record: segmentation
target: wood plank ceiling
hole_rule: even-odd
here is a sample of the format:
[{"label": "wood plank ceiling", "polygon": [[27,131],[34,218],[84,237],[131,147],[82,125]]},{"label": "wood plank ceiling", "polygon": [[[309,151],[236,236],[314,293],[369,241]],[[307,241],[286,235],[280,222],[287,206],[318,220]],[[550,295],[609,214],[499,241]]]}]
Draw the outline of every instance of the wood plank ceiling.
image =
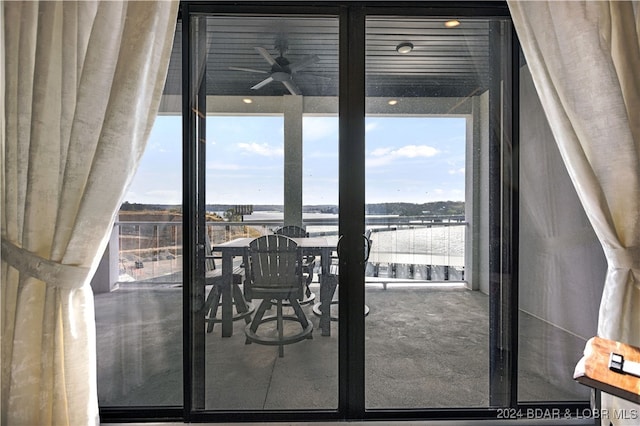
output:
[{"label": "wood plank ceiling", "polygon": [[[273,59],[280,56],[279,48],[283,49],[284,56],[293,66],[315,54],[318,58],[291,75],[296,90],[304,96],[338,96],[338,19],[333,17],[266,17],[217,15],[206,17],[206,86],[208,95],[271,96],[289,94],[290,90],[281,82],[273,81],[256,89],[251,88],[271,75],[271,64],[256,48],[264,48]],[[443,19],[371,17],[367,19],[366,74],[368,96],[424,97],[433,96],[467,96],[484,91],[488,85],[489,62],[489,41],[490,23],[485,20],[463,19],[458,27],[446,28]],[[165,93],[170,94],[180,93],[181,75],[181,26],[178,24]],[[405,55],[396,52],[396,46],[401,43],[413,43],[413,50]]]}]

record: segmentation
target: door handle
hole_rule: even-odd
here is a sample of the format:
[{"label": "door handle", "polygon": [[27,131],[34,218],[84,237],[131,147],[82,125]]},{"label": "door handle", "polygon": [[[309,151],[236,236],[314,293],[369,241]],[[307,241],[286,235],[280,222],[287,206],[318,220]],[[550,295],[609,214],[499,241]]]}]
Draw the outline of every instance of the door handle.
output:
[{"label": "door handle", "polygon": [[[371,246],[370,241],[366,234],[363,234],[364,242],[364,262],[367,262],[369,258]],[[336,250],[338,257],[339,259],[341,255],[341,247],[342,239],[343,235],[340,235],[337,243]]]},{"label": "door handle", "polygon": [[364,242],[364,262],[367,262],[369,258],[371,247],[371,242],[367,235],[365,234],[363,234]]}]

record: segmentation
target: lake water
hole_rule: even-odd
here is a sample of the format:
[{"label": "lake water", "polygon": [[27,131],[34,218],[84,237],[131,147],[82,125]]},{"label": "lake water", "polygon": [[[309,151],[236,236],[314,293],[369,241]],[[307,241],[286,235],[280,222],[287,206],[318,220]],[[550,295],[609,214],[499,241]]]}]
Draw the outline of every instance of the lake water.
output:
[{"label": "lake water", "polygon": [[[465,236],[467,227],[464,223],[447,224],[439,223],[432,224],[421,224],[403,225],[397,229],[391,229],[386,225],[372,225],[367,228],[372,230],[372,247],[369,262],[379,264],[428,265],[445,265],[460,268],[464,267]],[[258,211],[244,218],[244,222],[283,220],[283,212]],[[308,224],[307,231],[312,235],[325,235],[329,238],[337,238],[337,225],[318,225]],[[303,221],[311,221],[319,219],[337,221],[339,215],[326,213],[303,213]],[[399,216],[383,216],[375,215],[366,218],[388,218],[393,227],[393,219]]]}]

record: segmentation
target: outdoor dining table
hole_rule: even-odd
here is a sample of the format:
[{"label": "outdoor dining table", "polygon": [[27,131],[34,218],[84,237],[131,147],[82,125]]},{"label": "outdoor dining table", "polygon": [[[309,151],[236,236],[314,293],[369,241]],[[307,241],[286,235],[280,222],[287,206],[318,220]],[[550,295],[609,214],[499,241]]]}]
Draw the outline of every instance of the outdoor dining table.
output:
[{"label": "outdoor dining table", "polygon": [[[326,237],[307,237],[303,238],[292,238],[297,244],[302,256],[310,255],[321,256],[321,272],[319,276],[321,310],[320,323],[321,335],[329,337],[331,324],[330,311],[330,303],[336,288],[337,281],[333,279],[328,279],[329,269],[331,262],[331,254],[336,248],[335,244],[330,243]],[[233,332],[233,305],[232,294],[233,272],[233,257],[241,256],[246,261],[248,257],[249,245],[254,238],[238,238],[222,243],[213,245],[212,251],[221,253],[222,261],[222,292],[221,296],[222,318],[222,337],[230,337]]]}]

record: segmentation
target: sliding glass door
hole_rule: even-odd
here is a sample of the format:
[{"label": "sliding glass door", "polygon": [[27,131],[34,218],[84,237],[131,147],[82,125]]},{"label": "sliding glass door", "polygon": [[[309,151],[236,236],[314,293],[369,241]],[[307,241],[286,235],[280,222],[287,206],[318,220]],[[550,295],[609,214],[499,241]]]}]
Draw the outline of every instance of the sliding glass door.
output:
[{"label": "sliding glass door", "polygon": [[[295,410],[319,410],[331,415],[361,416],[368,410],[487,408],[511,403],[508,347],[512,325],[510,244],[511,196],[511,74],[510,23],[506,19],[420,15],[391,15],[355,6],[330,14],[258,12],[249,14],[216,10],[190,15],[193,88],[198,107],[192,106],[196,175],[197,222],[194,227],[196,269],[187,289],[191,306],[192,409],[196,412],[291,412]],[[293,225],[304,229],[304,235],[290,235],[302,246],[314,239],[315,248],[298,248],[300,270],[305,262],[304,293],[282,303],[255,291],[261,272],[251,244]],[[301,324],[290,320],[303,314],[314,330],[302,340],[296,337]]]},{"label": "sliding glass door", "polygon": [[[509,361],[503,356],[509,327],[511,279],[507,253],[510,212],[511,158],[507,155],[511,114],[509,98],[511,62],[509,21],[494,19],[379,15],[354,7],[341,15],[204,13],[191,16],[194,75],[200,83],[196,119],[197,133],[197,267],[189,290],[192,307],[193,410],[199,411],[256,411],[323,410],[349,413],[359,406],[364,410],[487,407],[509,403]],[[275,321],[251,325],[256,316],[279,316],[277,301],[251,296],[256,274],[248,243],[290,225],[303,227],[307,237],[320,237],[328,249],[303,254],[314,262],[299,306],[314,329],[312,337],[279,347]],[[272,333],[268,344],[252,338],[253,333]],[[295,309],[285,304],[282,315],[292,317]],[[284,330],[296,334],[297,324]]]},{"label": "sliding glass door", "polygon": [[[193,411],[245,411],[338,410],[338,325],[330,319],[331,297],[336,295],[337,274],[329,272],[338,241],[338,96],[338,16],[294,14],[290,15],[219,13],[204,13],[191,16],[192,46],[206,46],[203,55],[202,101],[195,118],[207,132],[193,141],[198,148],[197,195],[200,202],[197,213],[198,276],[191,280],[192,321],[191,348],[193,360],[192,407]],[[281,233],[297,245],[300,264],[293,273],[277,266],[269,267],[269,274],[278,274],[280,280],[302,286],[302,293],[294,298],[277,292],[273,287],[266,294],[259,279],[265,273],[268,253],[256,255],[249,243],[268,236],[280,245],[286,240],[274,238]]]},{"label": "sliding glass door", "polygon": [[[510,128],[512,106],[507,95],[511,62],[509,46],[511,30],[508,20],[453,17],[369,15],[366,19],[366,71],[365,196],[366,228],[372,242],[365,275],[366,304],[370,310],[365,327],[365,388],[367,409],[391,409],[482,407],[509,403],[503,391],[505,365],[500,363],[495,340],[509,316],[509,306],[498,299],[512,287],[508,265],[491,276],[489,264],[501,264],[501,258],[492,259],[491,246],[508,251],[510,238],[500,240],[509,217],[510,158],[506,145],[512,138],[504,129]],[[491,315],[499,315],[502,320],[492,321]]]},{"label": "sliding glass door", "polygon": [[[499,408],[517,405],[517,216],[518,160],[516,90],[513,33],[506,6],[492,3],[472,8],[435,5],[391,6],[374,3],[227,3],[184,2],[174,56],[181,59],[183,132],[182,281],[171,287],[175,307],[182,308],[183,339],[175,339],[173,349],[182,348],[182,368],[171,368],[171,382],[182,386],[166,404],[174,417],[192,421],[285,421],[473,417],[497,417]],[[265,292],[265,276],[273,287],[284,282],[297,286],[294,290]],[[150,389],[163,378],[157,375],[143,389]],[[291,247],[289,254],[275,254],[277,247]],[[277,269],[290,254],[290,269]],[[174,381],[175,371],[183,371],[183,381]]]}]

